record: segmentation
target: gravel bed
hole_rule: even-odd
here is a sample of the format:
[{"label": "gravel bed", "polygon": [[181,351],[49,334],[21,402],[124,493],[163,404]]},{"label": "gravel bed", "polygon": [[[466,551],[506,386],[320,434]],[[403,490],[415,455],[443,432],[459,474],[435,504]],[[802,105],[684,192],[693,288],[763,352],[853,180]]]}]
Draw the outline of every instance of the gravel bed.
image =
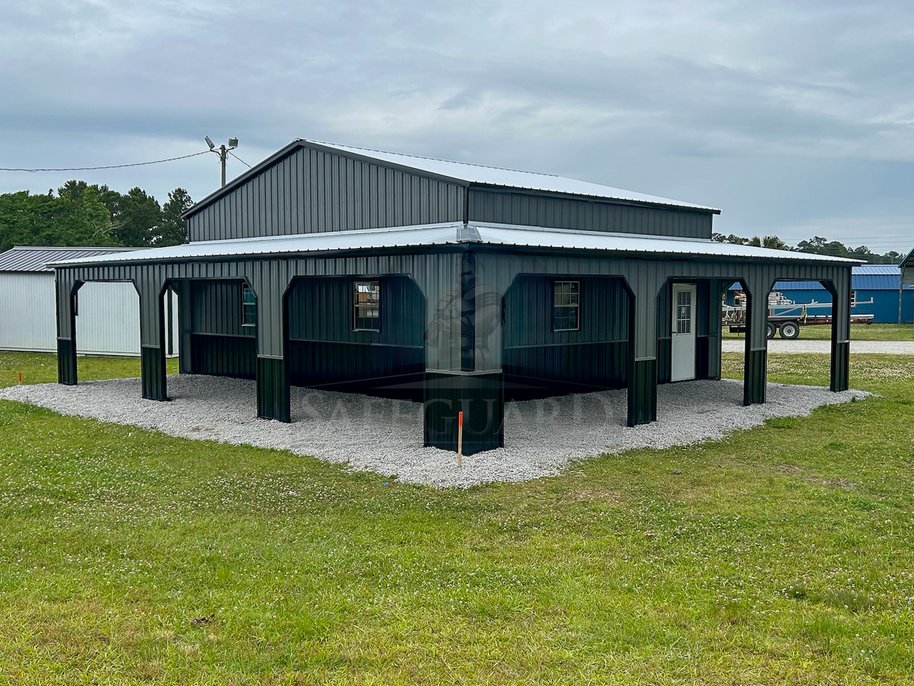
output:
[{"label": "gravel bed", "polygon": [[858,391],[834,393],[820,387],[768,384],[768,403],[742,408],[742,383],[734,381],[699,381],[661,385],[658,390],[658,422],[644,426],[625,428],[626,392],[622,390],[566,396],[536,401],[514,402],[506,404],[505,448],[465,457],[462,469],[456,466],[456,454],[422,446],[422,404],[292,387],[292,424],[256,419],[255,382],[208,376],[180,375],[167,379],[171,403],[142,400],[139,379],[121,379],[66,386],[55,384],[25,385],[0,389],[0,397],[39,405],[60,413],[153,429],[174,436],[281,449],[412,483],[461,488],[491,482],[517,482],[555,474],[576,459],[645,447],[663,448],[717,439],[734,430],[755,427],[771,417],[801,416],[822,405],[846,402],[869,394]]},{"label": "gravel bed", "polygon": [[[772,353],[798,354],[805,353],[831,353],[831,344],[829,340],[809,340],[797,339],[793,340],[771,339],[768,343],[768,350]],[[914,355],[914,341],[873,341],[851,340],[851,352],[857,354],[891,354]],[[743,339],[723,339],[722,344],[723,352],[745,352],[745,343]]]}]

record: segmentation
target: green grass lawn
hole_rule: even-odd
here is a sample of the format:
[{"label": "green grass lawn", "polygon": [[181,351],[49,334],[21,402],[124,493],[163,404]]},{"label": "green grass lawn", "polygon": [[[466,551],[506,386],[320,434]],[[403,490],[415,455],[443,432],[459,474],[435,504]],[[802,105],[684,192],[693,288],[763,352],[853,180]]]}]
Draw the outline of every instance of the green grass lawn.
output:
[{"label": "green grass lawn", "polygon": [[[909,341],[914,341],[914,326],[910,324],[852,324],[851,329],[851,340],[860,340]],[[815,325],[811,326],[801,326],[799,339],[818,340],[830,340],[831,334],[831,327],[827,325]],[[743,333],[732,334],[724,327],[723,338],[743,338]],[[778,333],[777,339],[781,339]]]},{"label": "green grass lawn", "polygon": [[[55,355],[30,353],[0,352],[0,387],[17,384],[20,372],[24,383],[36,383],[57,382],[57,359]],[[86,356],[77,356],[77,364],[79,380],[93,380],[140,376],[140,357]],[[178,373],[178,358],[168,358],[165,363],[169,374]]]},{"label": "green grass lawn", "polygon": [[[879,398],[817,410],[811,418],[780,419],[712,444],[661,451],[644,450],[582,462],[560,476],[518,485],[495,485],[460,491],[408,486],[281,452],[176,439],[139,429],[65,417],[15,402],[0,402],[0,684],[431,684],[906,683],[914,667],[914,357],[869,355],[852,358],[852,384],[878,392]],[[829,363],[824,354],[771,357],[771,380],[825,383]],[[0,354],[0,383],[53,379],[53,357]],[[79,367],[84,379],[137,373],[137,362],[82,358]],[[738,375],[742,356],[725,355],[725,371]]]}]

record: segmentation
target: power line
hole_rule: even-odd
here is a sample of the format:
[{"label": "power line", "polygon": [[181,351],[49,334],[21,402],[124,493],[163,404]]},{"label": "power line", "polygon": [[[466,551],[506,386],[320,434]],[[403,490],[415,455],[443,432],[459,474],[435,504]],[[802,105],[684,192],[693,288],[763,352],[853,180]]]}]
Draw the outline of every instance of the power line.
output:
[{"label": "power line", "polygon": [[85,167],[59,168],[4,168],[0,167],[0,171],[9,172],[24,172],[28,173],[47,172],[91,171],[123,168],[145,166],[169,162],[191,158],[205,154],[210,151],[206,150],[180,156],[150,161],[122,164]]},{"label": "power line", "polygon": [[229,151],[229,154],[234,158],[249,168],[252,168],[252,165],[249,164],[245,161],[239,157],[233,152]]}]

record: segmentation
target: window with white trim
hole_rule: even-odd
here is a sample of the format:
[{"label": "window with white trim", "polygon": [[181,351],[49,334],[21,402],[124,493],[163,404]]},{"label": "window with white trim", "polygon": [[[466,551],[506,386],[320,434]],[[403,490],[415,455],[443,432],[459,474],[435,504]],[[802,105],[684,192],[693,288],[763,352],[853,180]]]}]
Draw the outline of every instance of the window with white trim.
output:
[{"label": "window with white trim", "polygon": [[553,331],[578,331],[580,327],[580,282],[562,280],[553,282]]},{"label": "window with white trim", "polygon": [[242,311],[242,327],[255,327],[257,324],[257,302],[256,295],[253,291],[247,284],[243,284],[242,289],[241,305]]},{"label": "window with white trim", "polygon": [[676,334],[690,334],[692,322],[692,304],[691,291],[687,290],[677,291],[677,301]]},{"label": "window with white trim", "polygon": [[380,332],[380,304],[381,296],[380,281],[376,280],[355,281],[353,285],[353,331]]}]

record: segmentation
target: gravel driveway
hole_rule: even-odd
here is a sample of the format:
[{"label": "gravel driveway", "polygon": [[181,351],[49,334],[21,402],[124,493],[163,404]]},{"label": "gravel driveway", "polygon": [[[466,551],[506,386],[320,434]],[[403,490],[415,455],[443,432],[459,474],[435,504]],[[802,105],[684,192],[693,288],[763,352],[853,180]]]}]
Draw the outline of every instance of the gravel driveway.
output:
[{"label": "gravel driveway", "polygon": [[[809,340],[797,339],[793,340],[771,339],[767,342],[769,352],[776,353],[796,354],[803,353],[830,353],[831,349],[830,340]],[[851,353],[871,354],[876,353],[914,355],[914,341],[873,341],[851,340]],[[745,348],[744,339],[723,339],[722,344],[723,352],[743,352]]]},{"label": "gravel driveway", "polygon": [[767,404],[741,407],[742,383],[735,381],[699,381],[661,385],[658,390],[658,422],[633,428],[626,427],[626,390],[618,390],[506,404],[505,448],[466,457],[462,468],[456,468],[456,454],[422,446],[422,404],[292,387],[292,416],[297,420],[290,424],[256,419],[256,397],[254,381],[182,374],[167,379],[172,402],[142,400],[139,379],[121,379],[68,386],[54,384],[24,385],[0,389],[0,397],[44,406],[57,412],[153,429],[174,436],[280,449],[397,478],[404,482],[450,487],[464,487],[496,481],[517,482],[554,474],[576,459],[646,447],[662,448],[717,439],[734,430],[754,427],[773,417],[805,415],[817,407],[867,396],[858,390],[834,394],[823,388],[769,383]]}]

